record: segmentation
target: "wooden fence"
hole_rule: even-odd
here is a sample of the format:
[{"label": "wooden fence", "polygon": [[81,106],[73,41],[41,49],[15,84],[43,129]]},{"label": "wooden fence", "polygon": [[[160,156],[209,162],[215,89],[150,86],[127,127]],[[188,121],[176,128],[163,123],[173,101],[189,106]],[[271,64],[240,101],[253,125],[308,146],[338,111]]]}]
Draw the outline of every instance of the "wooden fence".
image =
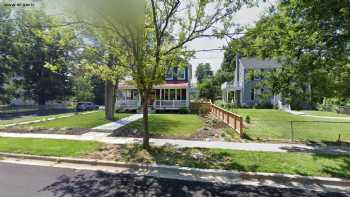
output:
[{"label": "wooden fence", "polygon": [[244,135],[244,129],[243,118],[240,116],[234,113],[224,109],[211,103],[212,102],[193,102],[195,103],[191,103],[191,109],[193,112],[197,112],[203,114],[209,114],[209,113],[216,117],[217,119],[221,120],[236,131],[241,137]]},{"label": "wooden fence", "polygon": [[215,105],[216,104],[211,104],[211,108],[210,113],[216,117],[224,122],[236,131],[242,137],[244,134],[244,129],[243,118],[240,116]]}]

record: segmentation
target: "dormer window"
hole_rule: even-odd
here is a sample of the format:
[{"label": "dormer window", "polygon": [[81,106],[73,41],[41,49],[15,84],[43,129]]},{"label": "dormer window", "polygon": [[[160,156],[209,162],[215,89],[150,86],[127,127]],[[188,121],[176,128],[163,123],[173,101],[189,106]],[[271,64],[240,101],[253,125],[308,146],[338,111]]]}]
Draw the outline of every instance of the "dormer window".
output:
[{"label": "dormer window", "polygon": [[185,80],[186,76],[185,68],[178,68],[177,73],[177,80]]}]

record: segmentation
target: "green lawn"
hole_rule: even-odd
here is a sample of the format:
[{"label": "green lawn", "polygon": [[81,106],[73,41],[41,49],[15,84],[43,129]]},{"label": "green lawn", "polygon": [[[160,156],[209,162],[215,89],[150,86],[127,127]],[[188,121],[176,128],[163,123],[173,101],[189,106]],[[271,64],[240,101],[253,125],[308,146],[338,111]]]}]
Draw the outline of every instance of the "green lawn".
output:
[{"label": "green lawn", "polygon": [[248,114],[251,119],[251,123],[247,124],[246,133],[250,138],[255,139],[259,138],[262,139],[285,139],[290,140],[292,135],[291,128],[291,121],[319,121],[342,122],[349,122],[349,123],[303,122],[294,122],[293,125],[294,135],[295,139],[310,140],[337,141],[339,134],[341,134],[341,140],[350,140],[350,124],[350,120],[332,119],[318,118],[294,115],[289,113],[277,110],[267,109],[234,109],[232,111],[244,117],[245,118]]},{"label": "green lawn", "polygon": [[350,115],[345,114],[341,114],[334,112],[317,111],[315,111],[317,110],[307,110],[303,111],[300,112],[303,112],[308,115],[322,116],[335,117],[341,117],[350,118]]},{"label": "green lawn", "polygon": [[0,137],[0,152],[16,153],[46,156],[50,156],[73,157],[79,157],[85,154],[98,150],[102,145],[101,143],[90,141],[83,141],[61,140],[42,139],[16,138],[10,138]]},{"label": "green lawn", "polygon": [[148,152],[141,150],[140,146],[124,145],[120,147],[121,153],[121,157],[117,157],[118,160],[128,162],[135,162],[139,163],[145,161],[151,163],[155,163],[169,165],[176,165],[185,167],[189,167],[211,169],[218,169],[235,170],[251,172],[283,173],[290,174],[295,174],[307,176],[320,176],[343,177],[350,178],[350,157],[347,155],[330,155],[303,153],[282,153],[266,152],[246,151],[215,149],[200,149],[196,148],[176,149],[172,147],[152,147],[152,151]]},{"label": "green lawn", "polygon": [[50,118],[54,118],[60,116],[74,114],[72,113],[64,113],[62,114],[50,115],[44,116],[40,116],[32,115],[24,116],[8,119],[0,120],[0,128],[2,128],[2,125],[12,124],[17,123],[31,121],[37,120],[41,120]]},{"label": "green lawn", "polygon": [[[38,123],[31,124],[30,126],[36,127],[49,128],[91,128],[104,124],[111,122],[111,121],[105,119],[105,116],[103,111],[97,111],[99,112],[95,112],[87,114],[81,114],[70,117],[64,118]],[[115,120],[118,120],[125,117],[129,116],[131,114],[122,113],[119,113],[115,114]]]},{"label": "green lawn", "polygon": [[[149,127],[150,133],[157,136],[172,137],[188,137],[195,133],[198,129],[203,127],[204,123],[198,115],[188,114],[153,114],[149,116]],[[139,131],[143,131],[143,122],[141,118],[140,120],[136,121],[125,126],[126,129],[136,129]]]}]

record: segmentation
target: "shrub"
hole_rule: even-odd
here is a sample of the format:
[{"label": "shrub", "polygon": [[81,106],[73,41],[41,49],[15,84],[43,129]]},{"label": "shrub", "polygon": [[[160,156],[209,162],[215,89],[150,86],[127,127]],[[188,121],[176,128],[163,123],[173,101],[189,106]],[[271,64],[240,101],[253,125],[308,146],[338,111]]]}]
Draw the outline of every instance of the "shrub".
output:
[{"label": "shrub", "polygon": [[226,108],[231,109],[236,107],[234,103],[227,103],[226,106]]},{"label": "shrub", "polygon": [[209,112],[209,108],[210,107],[206,106],[203,105],[199,107],[198,113],[201,115],[207,115]]},{"label": "shrub", "polygon": [[217,100],[213,103],[216,103],[214,104],[220,107],[225,107],[225,103],[226,104],[224,101],[220,100]]},{"label": "shrub", "polygon": [[270,103],[259,103],[259,104],[254,106],[254,108],[259,109],[272,109],[274,106]]},{"label": "shrub", "polygon": [[188,114],[189,112],[190,111],[186,108],[180,108],[178,112],[181,114]]},{"label": "shrub", "polygon": [[245,120],[249,125],[251,123],[251,119],[249,115],[247,115],[245,119]]}]

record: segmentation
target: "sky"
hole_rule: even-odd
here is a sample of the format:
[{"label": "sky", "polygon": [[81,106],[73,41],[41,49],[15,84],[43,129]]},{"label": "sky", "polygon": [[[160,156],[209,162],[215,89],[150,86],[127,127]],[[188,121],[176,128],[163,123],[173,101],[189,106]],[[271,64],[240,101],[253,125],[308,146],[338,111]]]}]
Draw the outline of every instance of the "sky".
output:
[{"label": "sky", "polygon": [[[253,7],[249,8],[245,7],[238,12],[235,17],[235,23],[242,25],[247,25],[253,27],[267,8],[272,4],[275,4],[276,0],[269,0],[265,3],[261,3],[258,7]],[[212,51],[208,52],[196,52],[195,57],[190,60],[192,67],[193,72],[192,72],[194,80],[194,73],[198,64],[201,63],[210,63],[212,66],[212,68],[215,72],[219,69],[224,57],[224,51]],[[189,50],[200,50],[213,49],[222,48],[223,46],[227,46],[229,40],[221,39],[223,40],[212,38],[200,38],[195,40],[188,44]]]}]

